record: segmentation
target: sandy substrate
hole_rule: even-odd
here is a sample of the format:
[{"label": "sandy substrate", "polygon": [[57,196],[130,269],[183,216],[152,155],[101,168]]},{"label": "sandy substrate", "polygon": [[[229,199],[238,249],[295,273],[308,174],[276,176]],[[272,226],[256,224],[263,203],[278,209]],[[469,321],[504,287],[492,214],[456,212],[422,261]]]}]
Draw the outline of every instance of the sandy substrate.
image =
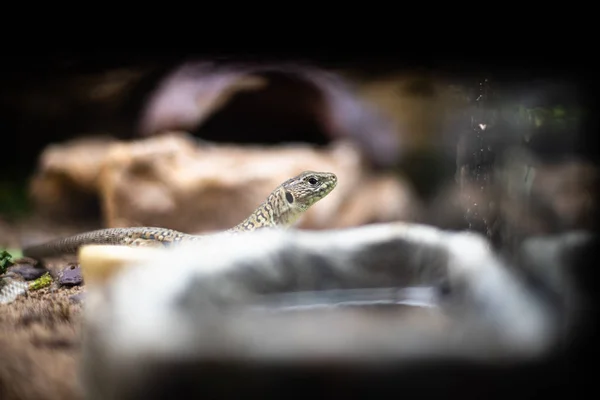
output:
[{"label": "sandy substrate", "polygon": [[85,290],[83,286],[69,288],[65,287],[54,290],[45,288],[32,292],[10,304],[0,305],[0,399],[6,400],[51,399],[71,400],[83,398],[77,377],[77,364],[80,353],[80,327],[81,305],[68,298]]}]

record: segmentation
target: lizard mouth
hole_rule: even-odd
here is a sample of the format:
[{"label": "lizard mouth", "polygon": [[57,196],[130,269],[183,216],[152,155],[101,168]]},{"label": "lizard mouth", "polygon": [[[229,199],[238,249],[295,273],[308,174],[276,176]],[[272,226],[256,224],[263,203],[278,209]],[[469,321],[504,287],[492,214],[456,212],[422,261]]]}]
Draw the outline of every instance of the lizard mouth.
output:
[{"label": "lizard mouth", "polygon": [[337,176],[334,174],[330,174],[325,181],[321,184],[321,188],[325,188],[330,187],[332,188],[336,186],[337,184]]},{"label": "lizard mouth", "polygon": [[336,187],[337,183],[337,176],[336,178],[335,175],[331,177],[331,180],[322,184],[321,185],[319,189],[322,191],[330,191],[334,189]]}]

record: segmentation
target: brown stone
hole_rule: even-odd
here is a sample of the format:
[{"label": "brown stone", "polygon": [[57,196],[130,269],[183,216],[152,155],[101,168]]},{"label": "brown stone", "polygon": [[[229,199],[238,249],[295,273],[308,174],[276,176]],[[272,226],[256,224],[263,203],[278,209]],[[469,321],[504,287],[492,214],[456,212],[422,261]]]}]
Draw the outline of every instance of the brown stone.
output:
[{"label": "brown stone", "polygon": [[107,136],[91,136],[59,144],[49,145],[40,156],[37,170],[30,183],[30,195],[37,211],[44,215],[56,218],[77,216],[89,210],[86,206],[97,197],[97,180],[100,168],[111,145],[115,140]]},{"label": "brown stone", "polygon": [[368,177],[360,156],[355,147],[340,141],[328,148],[319,148],[306,145],[293,145],[273,147],[223,145],[197,145],[187,134],[173,133],[140,141],[115,145],[107,157],[102,174],[100,188],[105,216],[105,225],[113,227],[138,226],[165,226],[182,231],[197,233],[226,229],[239,223],[261,203],[275,187],[287,179],[305,170],[328,171],[336,173],[339,179],[338,187],[327,197],[311,208],[299,223],[299,228],[318,229],[357,225],[378,221],[390,221],[409,216],[414,207],[411,190],[399,179]]},{"label": "brown stone", "polygon": [[102,137],[90,138],[51,146],[43,153],[38,170],[31,184],[31,194],[39,214],[61,223],[78,218],[94,216],[98,224],[105,227],[158,226],[194,233],[226,229],[239,223],[264,201],[270,192],[285,180],[305,170],[330,171],[338,175],[339,185],[330,195],[308,211],[297,227],[315,229],[355,226],[368,223],[400,220],[413,221],[417,218],[419,206],[412,189],[401,177],[370,172],[359,149],[348,141],[340,139],[326,147],[303,144],[293,144],[274,146],[243,146],[197,142],[189,133],[171,132],[134,141],[117,141]]}]

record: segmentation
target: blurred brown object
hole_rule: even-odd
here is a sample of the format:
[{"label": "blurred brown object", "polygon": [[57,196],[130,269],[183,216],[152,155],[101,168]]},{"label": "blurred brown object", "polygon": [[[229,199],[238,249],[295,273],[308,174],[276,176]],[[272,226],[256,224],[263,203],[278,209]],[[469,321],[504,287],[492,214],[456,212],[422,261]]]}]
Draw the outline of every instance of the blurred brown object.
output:
[{"label": "blurred brown object", "polygon": [[[553,234],[573,230],[596,230],[599,171],[594,165],[583,160],[572,159],[557,163],[543,163],[535,159],[533,155],[521,149],[518,154],[512,152],[505,164],[496,168],[490,175],[494,179],[488,190],[479,183],[463,179],[461,184],[449,184],[430,205],[426,214],[427,222],[448,229],[472,229],[487,234],[498,244],[516,243],[527,236]],[[464,176],[462,167],[459,171],[459,176]]]},{"label": "blurred brown object", "polygon": [[432,148],[445,147],[453,150],[455,138],[448,133],[448,117],[456,115],[468,104],[465,89],[430,73],[404,72],[383,75],[368,79],[355,78],[355,85],[359,88],[358,94],[361,99],[376,106],[382,118],[388,120],[392,131],[401,138],[402,146],[401,150],[402,154],[409,152],[417,152]]},{"label": "blurred brown object", "polygon": [[328,148],[321,149],[306,145],[293,145],[274,147],[219,145],[196,145],[187,135],[171,134],[131,143],[114,146],[109,155],[102,175],[100,188],[107,226],[166,226],[186,232],[202,232],[226,229],[240,222],[258,206],[274,188],[287,179],[305,170],[328,171],[336,173],[339,179],[338,187],[315,207],[311,208],[298,226],[302,228],[319,229],[358,225],[373,222],[396,220],[403,217],[411,220],[414,205],[406,199],[412,197],[409,187],[398,179],[370,178],[365,173],[361,157],[356,148],[344,142],[337,142]]},{"label": "blurred brown object", "polygon": [[43,215],[55,219],[74,217],[83,217],[89,214],[97,214],[97,187],[100,168],[104,161],[111,144],[116,143],[116,139],[109,136],[97,135],[73,140],[64,144],[56,144],[48,146],[40,156],[37,171],[30,183],[30,193],[35,209]]},{"label": "blurred brown object", "polygon": [[305,170],[331,171],[339,176],[338,188],[310,210],[299,224],[301,228],[318,229],[353,226],[369,223],[401,220],[414,221],[418,216],[419,204],[410,186],[400,176],[369,174],[360,152],[350,142],[339,140],[324,148],[306,145],[252,146],[221,145],[206,143],[198,144],[189,134],[182,132],[171,133],[129,142],[94,140],[69,142],[51,147],[42,156],[39,170],[33,181],[31,194],[40,213],[53,217],[58,222],[69,216],[77,216],[87,203],[82,202],[81,193],[85,193],[100,203],[102,224],[107,227],[146,226],[161,226],[192,233],[226,229],[241,221],[260,204],[275,187],[285,180]]},{"label": "blurred brown object", "polygon": [[4,220],[0,215],[0,248],[8,248],[15,247],[18,243],[18,239],[16,234],[11,224]]},{"label": "blurred brown object", "polygon": [[533,184],[533,189],[539,198],[548,201],[550,206],[554,211],[559,222],[559,227],[563,229],[593,229],[597,215],[599,172],[593,164],[580,161],[572,160],[556,165],[549,165],[538,168]]},{"label": "blurred brown object", "polygon": [[592,164],[584,160],[573,158],[553,163],[543,162],[532,153],[522,149],[509,152],[505,157],[504,167],[500,169],[498,174],[499,194],[497,198],[497,206],[500,219],[500,233],[506,241],[514,241],[530,235],[552,234],[572,230],[592,230],[596,228],[598,195],[597,188],[599,174],[597,168]]}]

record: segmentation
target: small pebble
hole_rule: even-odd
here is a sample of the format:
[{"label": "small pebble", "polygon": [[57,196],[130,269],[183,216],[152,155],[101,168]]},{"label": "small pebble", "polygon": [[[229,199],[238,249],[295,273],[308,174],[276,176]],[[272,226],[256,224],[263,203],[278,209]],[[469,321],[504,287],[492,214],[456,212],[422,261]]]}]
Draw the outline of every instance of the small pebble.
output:
[{"label": "small pebble", "polygon": [[77,264],[70,264],[62,270],[59,275],[58,282],[60,286],[77,286],[83,284],[83,279],[81,271],[81,267]]},{"label": "small pebble", "polygon": [[28,264],[18,264],[8,269],[9,271],[19,275],[24,279],[28,281],[37,279],[45,273],[49,271],[44,268],[37,268],[32,265]]}]

